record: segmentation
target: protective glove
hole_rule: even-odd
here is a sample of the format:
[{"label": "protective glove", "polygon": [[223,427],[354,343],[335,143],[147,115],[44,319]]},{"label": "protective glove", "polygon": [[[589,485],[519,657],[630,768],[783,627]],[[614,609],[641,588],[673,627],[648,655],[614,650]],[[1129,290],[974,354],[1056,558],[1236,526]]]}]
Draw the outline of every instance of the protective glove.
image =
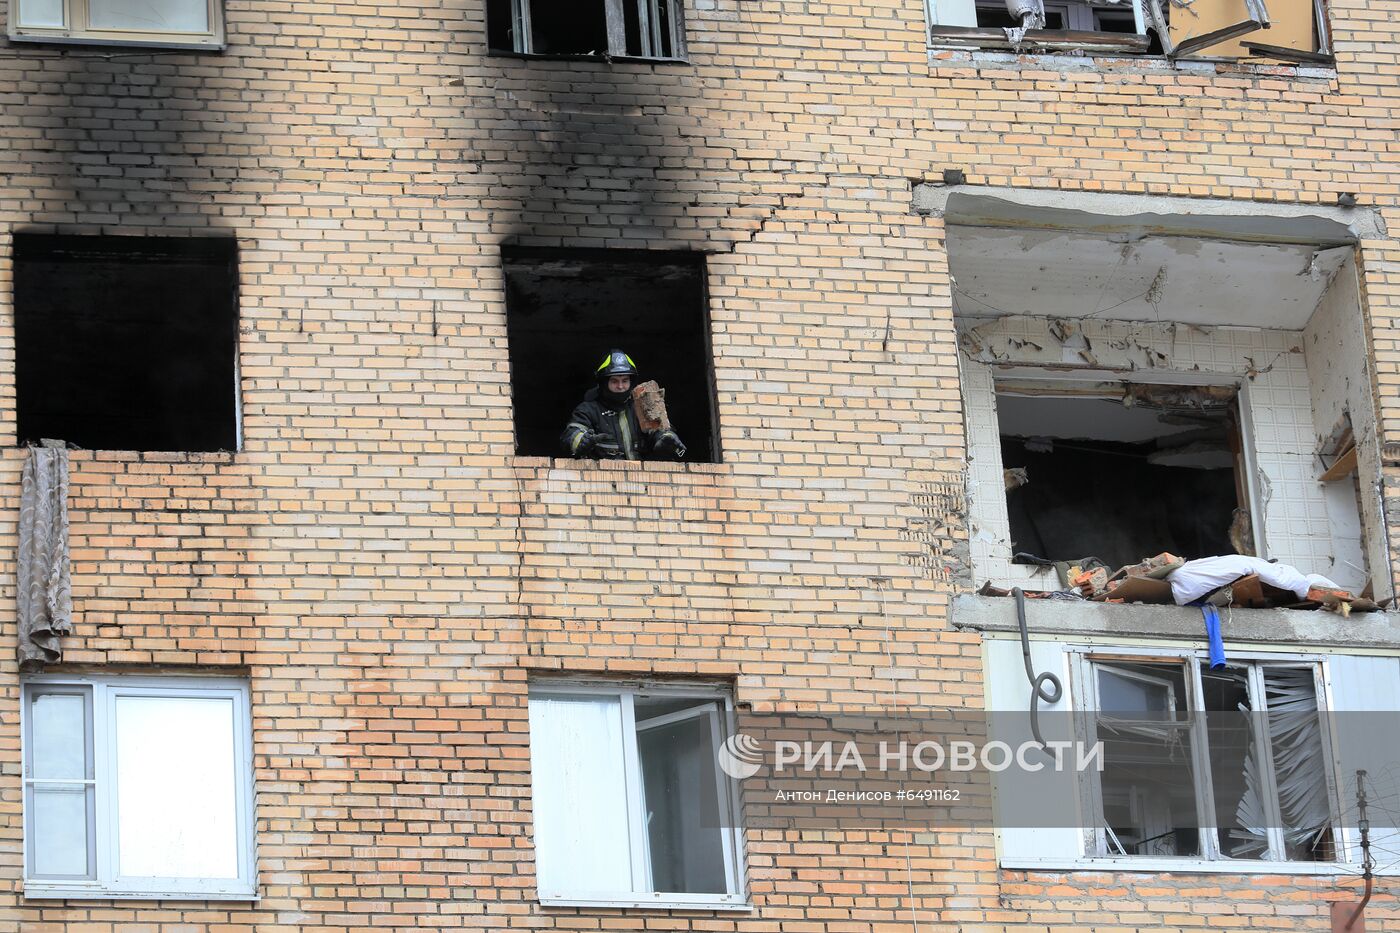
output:
[{"label": "protective glove", "polygon": [[653,454],[659,458],[674,459],[679,460],[683,458],[685,453],[685,448],[677,435],[669,431],[665,431],[658,435],[653,445]]},{"label": "protective glove", "polygon": [[592,456],[598,459],[619,459],[622,455],[621,449],[615,441],[601,434],[592,434],[591,443]]},{"label": "protective glove", "polygon": [[591,456],[598,437],[595,432],[585,431],[580,434],[577,444],[573,449],[572,455],[576,458],[586,458]]}]

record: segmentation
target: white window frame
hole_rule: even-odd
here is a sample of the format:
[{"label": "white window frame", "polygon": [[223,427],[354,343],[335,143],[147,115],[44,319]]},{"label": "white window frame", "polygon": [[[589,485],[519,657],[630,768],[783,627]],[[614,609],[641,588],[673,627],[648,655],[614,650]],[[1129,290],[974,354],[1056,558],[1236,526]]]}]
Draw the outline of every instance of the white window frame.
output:
[{"label": "white window frame", "polygon": [[[685,58],[683,0],[601,0],[605,8],[608,42],[607,56],[611,58],[640,58],[667,61],[681,61]],[[536,52],[533,47],[532,13],[531,0],[511,0],[511,15],[514,52],[525,55],[546,54]],[[636,4],[642,50],[635,54],[627,53],[624,4]],[[671,55],[661,54],[662,40],[659,11],[662,4],[668,5],[671,13],[669,34]]]},{"label": "white window frame", "polygon": [[8,16],[8,36],[13,41],[161,47],[199,49],[222,49],[226,46],[222,0],[201,0],[206,4],[209,29],[203,32],[97,28],[91,25],[89,0],[62,0],[64,25],[60,28],[23,25],[23,11],[26,0],[11,0]]},{"label": "white window frame", "polygon": [[[644,800],[634,701],[639,696],[664,696],[676,699],[695,699],[698,703],[720,704],[719,716],[711,718],[715,749],[735,730],[732,691],[721,685],[664,684],[651,682],[608,683],[584,680],[549,679],[530,683],[530,697],[561,696],[603,696],[619,698],[622,710],[622,732],[632,873],[635,885],[649,875]],[[538,901],[545,906],[567,906],[752,911],[747,892],[741,800],[737,784],[716,767],[718,801],[722,812],[728,812],[731,826],[723,831],[727,894],[635,891],[611,892],[584,892],[538,889]],[[688,716],[689,709],[642,721],[654,726]],[[548,856],[537,849],[536,861]]]},{"label": "white window frame", "polygon": [[[28,676],[22,680],[21,708],[24,817],[24,894],[25,898],[112,899],[257,900],[250,700],[248,682],[231,677],[169,677],[55,674]],[[152,878],[126,879],[117,874],[117,800],[113,792],[116,743],[114,701],[117,696],[148,696],[170,698],[230,699],[233,704],[236,826],[240,873],[238,879]],[[87,730],[94,778],[80,783],[96,785],[95,802],[89,834],[89,858],[95,860],[92,879],[76,880],[31,877],[32,809],[29,805],[31,778],[31,696],[36,692],[49,692],[55,689],[65,692],[88,691]],[[43,778],[42,784],[64,783]]]},{"label": "white window frame", "polygon": [[[1233,859],[1220,850],[1210,771],[1209,752],[1200,717],[1189,730],[1202,852],[1185,856],[1134,856],[1113,854],[1107,829],[1097,824],[1103,811],[1101,777],[1095,769],[1087,772],[1088,780],[1080,782],[1081,805],[1096,825],[1084,827],[1084,858],[1087,866],[1100,865],[1151,870],[1214,869],[1232,867],[1261,872],[1300,871],[1347,864],[1348,836],[1337,817],[1342,811],[1339,789],[1338,756],[1323,716],[1321,741],[1327,758],[1323,769],[1333,821],[1331,831],[1337,861],[1321,862],[1283,859],[1284,841],[1279,817],[1272,744],[1264,716],[1265,734],[1257,738],[1266,758],[1261,776],[1267,795],[1264,804],[1272,815],[1268,832],[1270,859]],[[1208,653],[1190,650],[1136,647],[1119,651],[1100,648],[1068,648],[1073,692],[1083,712],[1099,710],[1097,668],[1101,665],[1144,663],[1155,664],[1173,663],[1186,665],[1187,716],[1205,717],[1201,664],[1208,661]],[[1321,655],[1252,653],[1236,653],[1228,660],[1231,667],[1247,667],[1251,702],[1264,695],[1261,667],[1304,667],[1312,670],[1319,714],[1328,711],[1327,660]],[[1080,741],[1093,742],[1094,736],[1080,735]]]}]

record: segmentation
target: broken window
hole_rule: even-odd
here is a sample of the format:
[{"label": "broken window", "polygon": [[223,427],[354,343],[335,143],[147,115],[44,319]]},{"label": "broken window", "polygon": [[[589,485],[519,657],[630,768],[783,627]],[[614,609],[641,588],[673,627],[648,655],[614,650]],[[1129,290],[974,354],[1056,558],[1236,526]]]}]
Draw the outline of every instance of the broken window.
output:
[{"label": "broken window", "polygon": [[224,678],[155,678],[53,675],[26,680],[23,690],[25,897],[249,897],[254,893],[252,789],[247,685]]},{"label": "broken window", "polygon": [[83,448],[154,451],[230,451],[238,447],[236,358],[237,348],[236,247],[233,239],[42,235],[16,234],[14,283],[18,432],[20,443],[36,443],[45,438],[67,441]]},{"label": "broken window", "polygon": [[534,249],[508,248],[503,253],[506,288],[507,322],[517,449],[524,456],[559,456],[560,437],[575,406],[596,383],[595,369],[612,348],[622,349],[635,361],[641,381],[656,381],[664,391],[669,421],[686,446],[686,462],[717,462],[718,448],[703,253],[675,251]]},{"label": "broken window", "polygon": [[1013,550],[1019,562],[1074,561],[1095,556],[1111,567],[1130,565],[1146,555],[1167,551],[1189,559],[1236,552],[1231,533],[1247,546],[1248,506],[1240,448],[1235,387],[1051,382],[1007,380],[996,383],[996,401]]},{"label": "broken window", "polygon": [[1116,2],[1044,2],[1040,0],[930,0],[930,39],[935,43],[1073,51],[1165,54],[1170,56],[1257,57],[1297,62],[1328,62],[1330,54],[1323,0],[1268,0],[1231,0],[1120,0]]},{"label": "broken window", "polygon": [[1112,857],[1183,857],[1285,861],[1333,861],[1338,855],[1326,746],[1319,712],[1317,668],[1311,663],[1235,662],[1217,670],[1191,657],[1090,660],[1090,702],[1096,711],[1095,729],[1104,749],[1104,769],[1091,775],[1101,822],[1095,833],[1097,854]]},{"label": "broken window", "polygon": [[717,754],[729,730],[730,702],[725,692],[702,688],[629,688],[567,684],[533,685],[529,701],[534,832],[539,897],[542,903],[688,905],[743,903],[736,788],[717,766]]},{"label": "broken window", "polygon": [[36,0],[14,0],[10,7],[9,34],[12,40],[54,42],[87,42],[107,44],[217,47],[223,44],[222,6],[220,0]]},{"label": "broken window", "polygon": [[488,38],[490,48],[497,51],[543,55],[580,55],[669,59],[680,58],[683,40],[678,0],[488,0]]}]

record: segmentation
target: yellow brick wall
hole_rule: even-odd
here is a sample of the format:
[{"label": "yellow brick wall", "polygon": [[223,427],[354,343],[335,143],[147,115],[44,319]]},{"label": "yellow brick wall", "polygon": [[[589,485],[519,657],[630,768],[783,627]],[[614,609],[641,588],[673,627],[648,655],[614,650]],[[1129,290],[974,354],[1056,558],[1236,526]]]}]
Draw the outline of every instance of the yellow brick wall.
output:
[{"label": "yellow brick wall", "polygon": [[[1395,113],[1400,104],[1400,55],[1391,11],[1357,0],[1332,3],[1337,74],[1306,77],[1287,67],[1098,62],[926,52],[919,1],[687,0],[689,65],[572,63],[485,57],[483,3],[226,1],[230,49],[223,55],[4,45],[0,57],[0,441],[14,442],[12,232],[234,234],[240,242],[242,450],[232,455],[73,454],[72,539],[77,626],[67,663],[246,670],[252,683],[261,901],[256,904],[23,901],[13,576],[20,451],[10,447],[0,465],[0,930],[340,931],[436,928],[741,931],[1323,929],[1335,879],[998,873],[989,831],[751,833],[752,915],[541,908],[534,902],[525,692],[532,671],[719,676],[755,709],[824,703],[980,706],[977,638],[947,626],[967,534],[961,510],[963,435],[942,223],[911,212],[911,184],[962,167],[971,183],[1331,204],[1348,190],[1400,229]],[[585,465],[514,456],[500,244],[706,249],[723,464],[690,466]],[[1400,442],[1400,248],[1388,240],[1363,244],[1362,258],[1387,437]],[[1400,912],[1384,894],[1367,917],[1371,929],[1400,929]]]}]

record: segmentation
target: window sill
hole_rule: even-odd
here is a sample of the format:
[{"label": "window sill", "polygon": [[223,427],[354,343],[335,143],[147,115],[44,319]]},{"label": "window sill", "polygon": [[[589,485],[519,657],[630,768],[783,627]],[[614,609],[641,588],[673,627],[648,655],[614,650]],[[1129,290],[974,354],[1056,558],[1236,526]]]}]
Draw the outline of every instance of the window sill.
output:
[{"label": "window sill", "polygon": [[187,40],[139,40],[124,38],[110,38],[48,34],[40,33],[28,34],[11,32],[7,38],[13,43],[40,45],[61,45],[140,49],[200,52],[224,52],[229,46],[222,40],[195,41]]},{"label": "window sill", "polygon": [[930,65],[965,67],[968,63],[992,66],[1030,67],[1038,69],[1115,71],[1158,74],[1193,74],[1283,78],[1317,81],[1336,81],[1337,72],[1334,64],[1305,64],[1262,59],[1195,56],[1171,59],[1161,55],[1126,51],[1120,48],[1075,46],[1056,48],[1029,42],[1018,53],[1004,38],[979,41],[974,38],[987,30],[958,30],[966,35],[955,36],[950,26],[948,34],[932,34],[928,48]]},{"label": "window sill", "polygon": [[572,54],[524,53],[498,49],[490,49],[487,57],[533,61],[590,62],[609,64],[685,65],[690,65],[689,59],[681,58],[631,56],[617,56],[594,54]]},{"label": "window sill", "polygon": [[607,908],[698,911],[752,912],[755,908],[740,896],[657,894],[650,897],[628,896],[573,897],[564,895],[541,895],[539,901],[541,907]]},{"label": "window sill", "polygon": [[[1036,50],[1081,51],[1090,54],[1145,55],[1152,41],[1147,35],[1139,34],[1058,30],[1028,30],[1021,47]],[[931,26],[929,30],[931,47],[944,45],[956,48],[982,48],[1015,50],[1002,29],[996,28]]]},{"label": "window sill", "polygon": [[[1129,872],[1191,874],[1214,874],[1218,873],[1276,875],[1357,876],[1361,866],[1347,863],[1274,862],[1257,860],[1226,860],[1212,861],[1196,858],[1058,858],[1002,857],[998,864],[1005,870],[1088,872]],[[1377,874],[1400,875],[1400,866],[1394,866]]]},{"label": "window sill", "polygon": [[697,461],[635,460],[602,460],[524,455],[515,455],[512,460],[513,466],[530,469],[573,470],[586,473],[618,471],[622,472],[653,471],[664,473],[719,473],[725,471],[725,464],[720,462]]},{"label": "window sill", "polygon": [[145,900],[198,902],[203,901],[238,901],[254,903],[261,899],[254,889],[236,889],[192,891],[152,891],[107,889],[94,885],[62,885],[44,882],[28,882],[24,884],[23,897],[29,900],[79,900],[88,901],[111,900]]}]

